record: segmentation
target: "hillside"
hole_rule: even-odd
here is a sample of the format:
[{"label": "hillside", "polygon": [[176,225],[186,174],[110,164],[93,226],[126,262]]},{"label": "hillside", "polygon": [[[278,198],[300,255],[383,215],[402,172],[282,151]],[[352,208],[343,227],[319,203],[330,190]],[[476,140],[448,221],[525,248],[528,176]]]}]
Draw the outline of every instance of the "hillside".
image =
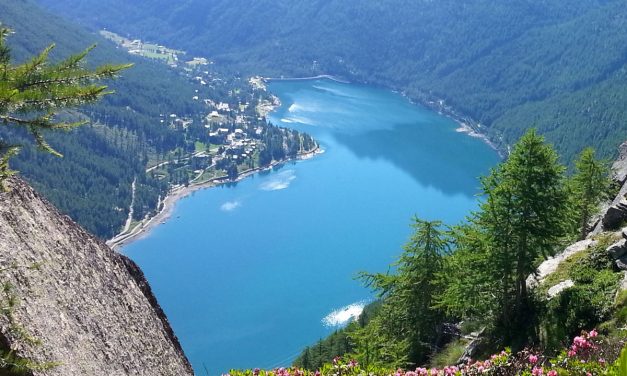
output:
[{"label": "hillside", "polygon": [[3,358],[10,347],[20,357],[28,359],[39,365],[47,364],[52,367],[34,371],[31,375],[193,375],[192,370],[169,324],[138,267],[124,256],[115,253],[96,238],[89,234],[43,199],[21,180],[12,178],[8,183],[9,192],[0,193],[0,253],[3,293],[0,301],[3,308],[0,317],[0,348]]},{"label": "hillside", "polygon": [[58,60],[81,51],[95,43],[99,45],[88,57],[89,63],[95,65],[106,62],[121,63],[132,62],[136,66],[124,72],[122,78],[107,83],[117,94],[106,98],[100,103],[83,110],[91,119],[90,125],[74,130],[71,136],[64,134],[50,134],[48,138],[53,147],[65,155],[63,159],[37,151],[29,134],[9,127],[0,127],[0,137],[23,146],[22,151],[10,164],[40,192],[53,202],[59,209],[80,223],[91,232],[103,238],[110,238],[123,226],[131,200],[131,182],[139,175],[138,187],[144,207],[136,213],[141,218],[147,209],[156,207],[157,197],[167,189],[167,184],[144,176],[145,158],[159,151],[170,150],[183,145],[183,136],[159,124],[159,115],[165,111],[183,114],[199,112],[199,106],[191,100],[193,89],[184,79],[165,66],[131,56],[100,37],[44,11],[31,1],[0,0],[0,23],[13,29],[14,33],[8,39],[13,58],[19,62],[40,52],[52,43],[57,44],[51,55],[51,60]]},{"label": "hillside", "polygon": [[359,8],[342,1],[258,1],[254,2],[193,0],[174,2],[158,0],[131,2],[116,0],[63,1],[37,0],[51,9],[94,29],[105,28],[165,43],[173,43],[192,52],[205,54],[245,72],[269,75],[307,75],[324,72],[401,90],[425,103],[441,99],[458,112],[488,126],[482,130],[503,146],[514,142],[532,123],[556,145],[564,161],[569,161],[586,145],[591,143],[606,157],[613,156],[627,129],[627,113],[625,91],[627,53],[625,28],[627,11],[622,2],[615,0],[540,1],[520,0],[496,3],[484,0],[458,1],[422,1],[388,0],[382,3],[361,2]]}]

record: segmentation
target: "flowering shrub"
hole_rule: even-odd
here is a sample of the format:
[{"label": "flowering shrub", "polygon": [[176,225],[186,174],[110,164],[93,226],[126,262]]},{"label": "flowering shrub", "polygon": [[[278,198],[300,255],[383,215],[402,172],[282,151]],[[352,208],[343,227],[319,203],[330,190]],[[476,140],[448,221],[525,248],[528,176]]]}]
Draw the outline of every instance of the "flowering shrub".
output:
[{"label": "flowering shrub", "polygon": [[[596,331],[592,330],[574,338],[570,347],[564,350],[555,358],[551,359],[530,350],[524,350],[514,354],[508,349],[493,355],[489,359],[482,361],[469,361],[464,364],[449,366],[442,368],[424,368],[420,367],[413,370],[392,370],[372,367],[364,368],[354,360],[337,357],[329,364],[314,372],[293,367],[289,368],[283,368],[267,371],[257,369],[241,371],[233,370],[227,376],[480,376],[507,376],[511,375],[534,376],[587,376],[606,375],[627,376],[627,368],[621,371],[619,363],[627,364],[627,347],[621,354],[621,359],[614,362],[615,354],[606,353],[607,349],[603,347]],[[606,355],[612,356],[612,361],[608,361]]]}]

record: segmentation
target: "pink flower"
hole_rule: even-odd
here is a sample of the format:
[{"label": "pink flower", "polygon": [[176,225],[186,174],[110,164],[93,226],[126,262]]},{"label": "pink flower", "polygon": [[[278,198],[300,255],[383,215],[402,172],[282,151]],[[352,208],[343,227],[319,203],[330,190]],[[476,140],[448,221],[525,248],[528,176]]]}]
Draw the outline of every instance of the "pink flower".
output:
[{"label": "pink flower", "polygon": [[558,376],[557,371],[553,370],[552,370],[548,372],[547,375],[548,376]]},{"label": "pink flower", "polygon": [[586,339],[584,337],[580,336],[576,336],[573,341],[573,343],[577,346],[581,346],[585,344],[586,343]]},{"label": "pink flower", "polygon": [[255,368],[253,371],[253,375],[256,376],[258,376],[260,372],[260,369],[259,368]]},{"label": "pink flower", "polygon": [[433,367],[430,371],[430,375],[433,376],[437,376],[439,372],[438,369],[434,368]]},{"label": "pink flower", "polygon": [[533,355],[533,354],[529,356],[529,359],[528,359],[531,364],[533,364],[537,363],[538,359],[537,355]]},{"label": "pink flower", "polygon": [[358,366],[358,365],[357,361],[353,360],[352,359],[349,363],[349,367],[352,367],[350,368],[354,367]]},{"label": "pink flower", "polygon": [[542,367],[534,367],[532,370],[532,375],[535,376],[539,376],[543,375],[543,371]]},{"label": "pink flower", "polygon": [[605,364],[606,362],[604,358],[599,358],[598,362],[601,364]]},{"label": "pink flower", "polygon": [[574,357],[576,355],[576,351],[572,350],[569,350],[567,354],[569,358],[570,357]]},{"label": "pink flower", "polygon": [[594,328],[593,330],[589,332],[588,336],[591,338],[593,338],[597,336],[598,334],[598,333]]}]

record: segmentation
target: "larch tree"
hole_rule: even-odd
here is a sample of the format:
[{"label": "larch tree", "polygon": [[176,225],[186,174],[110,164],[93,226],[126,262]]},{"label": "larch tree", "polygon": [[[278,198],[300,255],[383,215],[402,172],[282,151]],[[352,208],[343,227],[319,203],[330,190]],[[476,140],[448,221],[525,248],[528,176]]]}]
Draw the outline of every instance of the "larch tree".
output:
[{"label": "larch tree", "polygon": [[[84,124],[84,121],[70,122],[60,121],[56,115],[61,111],[97,101],[105,95],[112,93],[106,86],[97,83],[101,80],[116,77],[121,70],[128,68],[132,64],[120,65],[104,65],[91,69],[86,66],[85,58],[95,45],[78,54],[69,57],[57,63],[51,63],[49,59],[50,52],[54,49],[54,44],[45,49],[38,55],[23,64],[12,65],[10,50],[6,43],[6,39],[11,30],[0,25],[0,125],[25,128],[33,137],[40,149],[55,155],[60,156],[45,140],[44,132],[48,130],[68,130]],[[19,151],[19,145],[13,145],[10,141],[0,139],[0,183],[12,173],[9,167],[9,159]]]},{"label": "larch tree", "polygon": [[[361,274],[366,284],[378,291],[384,302],[380,312],[368,329],[376,328],[374,335],[385,339],[385,342],[396,344],[393,350],[385,349],[390,353],[387,357],[389,365],[402,366],[422,364],[433,352],[441,334],[441,325],[445,317],[442,311],[436,307],[436,297],[440,292],[441,286],[438,282],[438,275],[444,270],[444,257],[449,251],[449,243],[447,235],[442,229],[442,223],[438,221],[425,221],[414,217],[414,232],[399,259],[394,265],[396,269],[396,274]],[[367,343],[378,343],[376,338]]]},{"label": "larch tree", "polygon": [[571,199],[572,207],[575,212],[574,217],[579,239],[584,239],[589,230],[588,226],[592,216],[596,213],[601,202],[608,198],[612,182],[609,176],[610,169],[607,161],[596,159],[594,149],[590,148],[584,149],[575,163],[576,172],[570,180],[571,186]]},{"label": "larch tree", "polygon": [[552,147],[532,129],[525,134],[514,147],[512,154],[483,181],[483,191],[485,198],[477,217],[477,224],[486,232],[488,247],[488,258],[495,274],[496,291],[499,296],[500,314],[497,321],[501,327],[513,332],[516,327],[522,329],[529,317],[528,306],[529,293],[527,289],[526,280],[529,275],[535,272],[536,260],[552,256],[563,238],[567,233],[568,214],[567,193],[564,174],[565,169],[558,161],[558,156]]}]

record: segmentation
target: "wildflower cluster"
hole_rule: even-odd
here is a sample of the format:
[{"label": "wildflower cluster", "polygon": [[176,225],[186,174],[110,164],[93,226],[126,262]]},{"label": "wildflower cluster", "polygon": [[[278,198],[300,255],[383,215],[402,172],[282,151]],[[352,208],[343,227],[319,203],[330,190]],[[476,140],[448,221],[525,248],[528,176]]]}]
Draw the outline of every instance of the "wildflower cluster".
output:
[{"label": "wildflower cluster", "polygon": [[[233,371],[229,374],[224,376],[477,376],[508,375],[537,376],[567,376],[618,375],[616,364],[606,361],[598,334],[594,329],[574,338],[570,347],[562,351],[559,356],[554,359],[549,359],[543,355],[527,349],[514,354],[508,349],[493,355],[488,360],[469,360],[462,364],[454,365],[441,368],[426,368],[420,367],[413,370],[392,370],[372,367],[362,368],[360,364],[354,360],[337,357],[329,364],[316,371],[303,370],[296,367],[286,368],[280,368],[270,371],[265,371],[257,369],[245,371]],[[623,351],[623,356],[627,357],[627,351]]]},{"label": "wildflower cluster", "polygon": [[584,333],[580,336],[575,337],[572,344],[570,349],[568,352],[568,357],[573,357],[579,354],[579,355],[586,354],[597,347],[592,341],[593,338],[597,337],[597,333],[594,329],[589,333]]},{"label": "wildflower cluster", "polygon": [[615,366],[606,360],[608,356],[615,357],[615,355],[605,353],[606,349],[601,345],[601,341],[598,337],[598,333],[594,330],[587,332],[583,331],[581,335],[574,338],[570,347],[562,352],[557,358],[550,361],[554,368],[565,371],[561,373],[577,375],[584,375],[613,374]]}]

